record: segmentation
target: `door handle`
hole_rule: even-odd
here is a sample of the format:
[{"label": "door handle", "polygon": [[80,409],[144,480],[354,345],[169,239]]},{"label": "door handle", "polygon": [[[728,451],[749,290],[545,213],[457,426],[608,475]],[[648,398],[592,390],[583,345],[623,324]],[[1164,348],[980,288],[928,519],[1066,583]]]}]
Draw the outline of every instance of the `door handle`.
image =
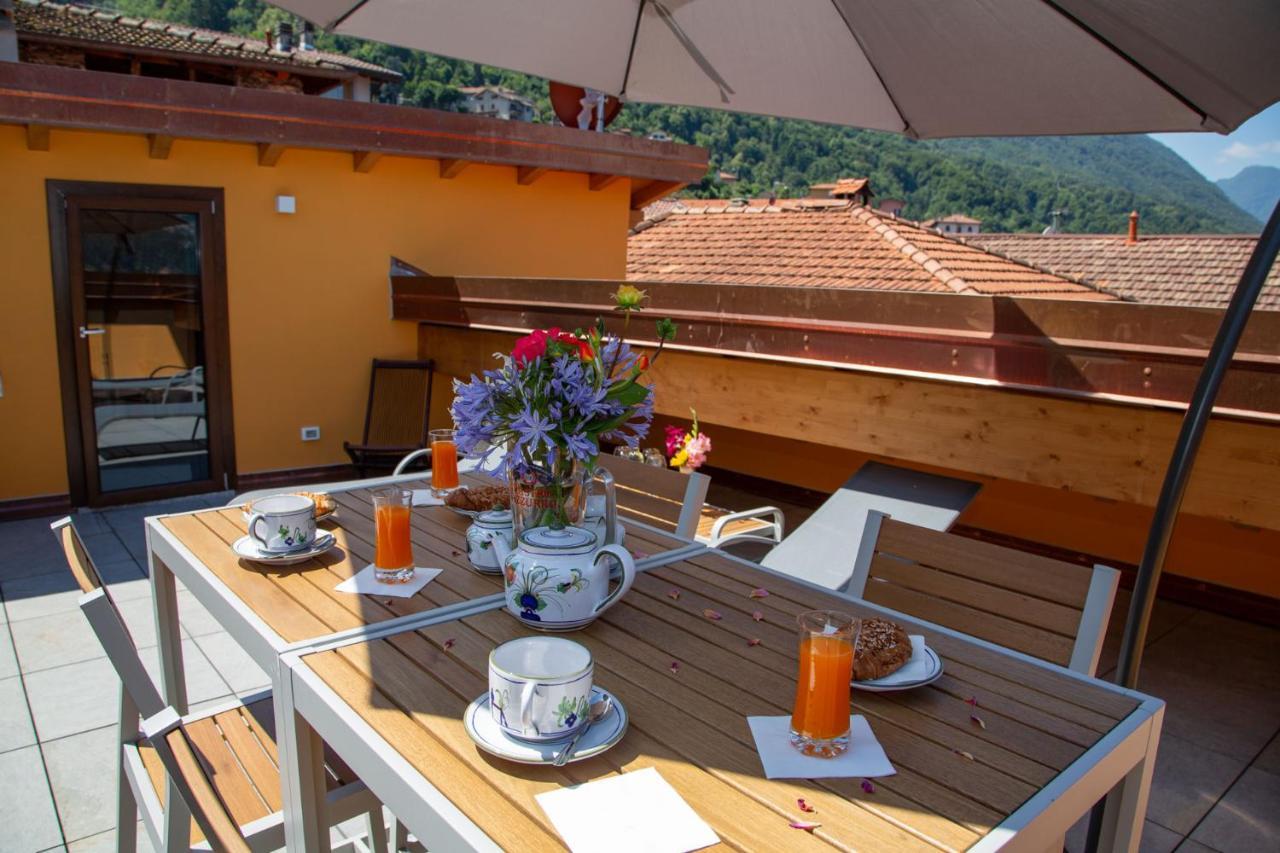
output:
[{"label": "door handle", "polygon": [[102,335],[106,333],[106,329],[102,328],[89,328],[85,326],[81,326],[79,329],[79,336],[82,338],[86,338],[93,335]]}]

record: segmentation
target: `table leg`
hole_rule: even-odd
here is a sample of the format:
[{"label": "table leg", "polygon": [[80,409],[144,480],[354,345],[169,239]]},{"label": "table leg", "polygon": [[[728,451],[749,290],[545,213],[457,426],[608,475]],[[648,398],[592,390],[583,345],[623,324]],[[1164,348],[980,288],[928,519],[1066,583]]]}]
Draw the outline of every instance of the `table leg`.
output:
[{"label": "table leg", "polygon": [[287,850],[309,853],[330,853],[330,840],[326,804],[326,782],[323,741],[307,721],[294,711],[292,696],[292,677],[286,661],[281,661],[276,679],[274,703],[277,737],[277,749],[282,782],[283,820]]},{"label": "table leg", "polygon": [[148,548],[149,573],[152,587],[159,655],[162,693],[167,704],[173,706],[179,715],[187,715],[188,708],[178,608],[176,596],[176,580],[170,569]]},{"label": "table leg", "polygon": [[1147,808],[1148,799],[1162,725],[1163,713],[1163,707],[1151,720],[1146,752],[1142,760],[1127,773],[1106,797],[1098,847],[1099,851],[1138,851]]}]

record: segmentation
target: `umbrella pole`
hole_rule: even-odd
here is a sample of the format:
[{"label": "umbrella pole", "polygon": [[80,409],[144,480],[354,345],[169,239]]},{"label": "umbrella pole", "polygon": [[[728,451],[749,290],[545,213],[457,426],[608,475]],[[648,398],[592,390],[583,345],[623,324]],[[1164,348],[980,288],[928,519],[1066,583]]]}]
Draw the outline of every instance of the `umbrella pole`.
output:
[{"label": "umbrella pole", "polygon": [[[1215,400],[1253,308],[1280,247],[1280,202],[1277,202],[1234,291],[1189,403],[1156,506],[1149,534],[1137,572],[1114,682],[1135,689],[1157,588],[1173,530],[1200,443],[1210,418]],[[1095,853],[1100,836],[1103,800],[1092,810],[1085,850]]]}]

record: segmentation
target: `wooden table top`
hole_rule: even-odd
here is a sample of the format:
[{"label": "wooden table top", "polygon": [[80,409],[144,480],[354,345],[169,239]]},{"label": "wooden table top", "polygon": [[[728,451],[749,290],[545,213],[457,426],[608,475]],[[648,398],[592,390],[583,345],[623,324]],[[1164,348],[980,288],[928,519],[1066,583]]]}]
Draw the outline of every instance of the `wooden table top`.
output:
[{"label": "wooden table top", "polygon": [[[477,573],[468,563],[464,537],[471,520],[444,507],[413,507],[411,536],[417,565],[445,570],[410,598],[357,595],[335,591],[334,587],[373,562],[375,539],[372,502],[369,489],[330,492],[338,504],[337,514],[319,526],[334,533],[339,547],[305,562],[285,567],[273,567],[238,558],[230,546],[248,532],[241,508],[231,507],[163,517],[159,521],[286,643],[300,642],[502,592],[501,576]],[[626,546],[638,559],[692,544],[666,534],[628,523]],[[478,484],[486,482],[473,475],[463,475],[463,481]],[[424,481],[403,484],[405,488],[423,488],[430,485]]]},{"label": "wooden table top", "polygon": [[[601,756],[558,769],[511,764],[484,754],[469,740],[460,721],[464,708],[487,689],[487,654],[498,644],[532,632],[499,609],[301,658],[331,689],[504,849],[563,849],[562,843],[533,797],[542,791],[654,766],[728,846],[744,849],[965,849],[1003,820],[1138,706],[1136,699],[951,636],[920,629],[945,662],[946,675],[928,687],[890,695],[854,691],[854,710],[866,716],[898,773],[864,790],[859,779],[765,780],[746,719],[749,715],[789,715],[794,697],[798,641],[794,615],[821,606],[865,613],[856,603],[793,583],[711,552],[641,573],[629,595],[586,630],[568,635],[592,649],[598,682],[619,696],[630,714],[630,729],[621,744]],[[821,823],[812,833],[788,826],[793,819]],[[803,798],[817,811],[800,813],[796,799]],[[757,586],[768,590],[767,598],[748,597]]]}]

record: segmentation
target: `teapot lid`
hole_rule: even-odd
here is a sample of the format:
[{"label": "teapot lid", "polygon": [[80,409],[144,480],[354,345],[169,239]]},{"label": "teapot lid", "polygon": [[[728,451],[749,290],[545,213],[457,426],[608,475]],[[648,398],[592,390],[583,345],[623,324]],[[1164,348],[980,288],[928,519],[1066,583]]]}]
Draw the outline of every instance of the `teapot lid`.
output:
[{"label": "teapot lid", "polygon": [[597,544],[596,535],[592,532],[583,528],[572,526],[557,529],[545,526],[526,529],[520,536],[520,546],[534,553],[553,554],[576,553],[587,553],[595,549]]},{"label": "teapot lid", "polygon": [[477,525],[488,527],[509,527],[513,524],[511,511],[508,509],[490,509],[478,513],[474,520]]}]

